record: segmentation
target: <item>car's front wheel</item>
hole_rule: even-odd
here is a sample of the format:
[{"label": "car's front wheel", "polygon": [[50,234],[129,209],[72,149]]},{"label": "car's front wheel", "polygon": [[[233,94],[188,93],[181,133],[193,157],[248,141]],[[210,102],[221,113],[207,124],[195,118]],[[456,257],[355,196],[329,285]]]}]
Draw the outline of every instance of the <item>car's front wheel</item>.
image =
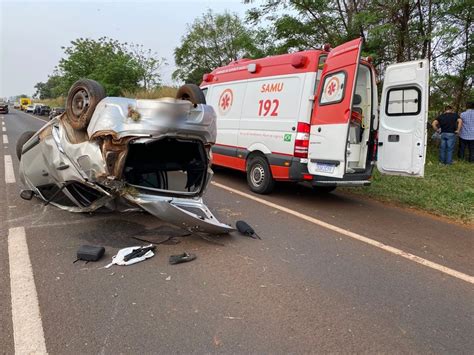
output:
[{"label": "car's front wheel", "polygon": [[106,97],[105,90],[101,84],[93,80],[87,79],[83,79],[74,83],[70,89],[67,98],[66,109],[68,122],[74,129],[81,130],[85,130],[87,127],[94,112],[95,108],[102,99]]},{"label": "car's front wheel", "polygon": [[247,165],[247,182],[249,186],[252,191],[261,194],[267,194],[271,193],[274,187],[275,183],[271,171],[271,169],[265,157],[259,155],[251,157]]},{"label": "car's front wheel", "polygon": [[37,132],[33,131],[27,131],[22,134],[17,141],[16,146],[16,153],[19,160],[21,160],[21,156],[23,147],[26,142],[31,139],[31,137]]}]

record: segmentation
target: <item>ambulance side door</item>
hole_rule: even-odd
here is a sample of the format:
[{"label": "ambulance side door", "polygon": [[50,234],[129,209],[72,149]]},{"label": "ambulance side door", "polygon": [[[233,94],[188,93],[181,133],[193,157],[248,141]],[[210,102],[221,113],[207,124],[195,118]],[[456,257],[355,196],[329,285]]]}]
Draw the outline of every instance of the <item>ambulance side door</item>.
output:
[{"label": "ambulance side door", "polygon": [[429,87],[429,61],[425,59],[416,61],[400,63],[388,66],[385,75],[381,101],[377,161],[377,168],[382,174],[393,175],[423,177],[426,154],[427,126]]},{"label": "ambulance side door", "polygon": [[276,153],[291,155],[294,147],[293,132],[292,128],[296,126],[296,122],[299,115],[300,105],[304,80],[304,74],[292,74],[288,75],[283,75],[249,80],[246,92],[242,113],[242,118],[240,126],[239,145],[251,151],[258,150],[265,154]]},{"label": "ambulance side door", "polygon": [[212,149],[215,164],[234,168],[241,169],[237,157],[238,140],[242,110],[242,106],[245,94],[247,83],[245,79],[243,81],[218,84],[211,85],[206,97],[207,104],[211,105],[214,109],[217,117],[216,123],[217,127],[217,138],[216,143]]},{"label": "ambulance side door", "polygon": [[314,175],[342,178],[345,174],[347,142],[353,95],[361,51],[362,39],[360,38],[337,46],[329,53],[323,69],[311,120],[311,127],[308,154],[308,171]]}]

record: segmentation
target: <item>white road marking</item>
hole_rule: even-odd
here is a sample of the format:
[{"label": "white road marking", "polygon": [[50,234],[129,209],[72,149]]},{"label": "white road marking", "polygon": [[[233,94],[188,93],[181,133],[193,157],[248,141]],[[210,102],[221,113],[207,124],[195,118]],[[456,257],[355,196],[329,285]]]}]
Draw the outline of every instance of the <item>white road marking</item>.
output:
[{"label": "white road marking", "polygon": [[216,182],[212,182],[213,185],[228,191],[247,198],[267,206],[281,211],[287,213],[296,217],[330,230],[378,248],[393,254],[415,262],[446,274],[469,283],[474,284],[474,276],[469,275],[422,258],[391,246],[350,231],[325,222],[315,218],[276,204],[255,196],[243,192]]},{"label": "white road marking", "polygon": [[17,354],[45,354],[47,353],[37,293],[34,281],[33,272],[27,246],[25,231],[23,227],[9,228],[8,242],[12,311],[12,317],[15,352]]},{"label": "white road marking", "polygon": [[12,183],[16,183],[16,181],[13,166],[12,159],[10,155],[5,155],[4,158],[5,179],[5,181],[7,184]]},{"label": "white road marking", "polygon": [[3,144],[8,144],[9,143],[8,140],[8,136],[5,134],[3,134]]},{"label": "white road marking", "polygon": [[2,131],[5,132],[6,132],[6,127],[2,127]]}]

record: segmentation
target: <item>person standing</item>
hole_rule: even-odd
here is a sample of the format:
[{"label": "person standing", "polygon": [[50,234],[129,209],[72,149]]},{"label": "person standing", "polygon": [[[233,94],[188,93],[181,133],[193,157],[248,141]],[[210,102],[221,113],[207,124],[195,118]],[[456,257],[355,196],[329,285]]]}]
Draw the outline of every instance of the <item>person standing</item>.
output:
[{"label": "person standing", "polygon": [[458,134],[462,126],[462,122],[458,114],[454,112],[452,106],[447,105],[443,114],[433,121],[432,126],[437,132],[441,134],[441,138],[439,155],[440,163],[448,165],[452,164],[453,153],[456,141],[456,134]]},{"label": "person standing", "polygon": [[467,107],[466,111],[461,113],[462,127],[459,134],[459,139],[460,137],[458,156],[460,159],[464,159],[465,148],[467,148],[469,152],[469,162],[474,163],[474,101],[467,102]]}]

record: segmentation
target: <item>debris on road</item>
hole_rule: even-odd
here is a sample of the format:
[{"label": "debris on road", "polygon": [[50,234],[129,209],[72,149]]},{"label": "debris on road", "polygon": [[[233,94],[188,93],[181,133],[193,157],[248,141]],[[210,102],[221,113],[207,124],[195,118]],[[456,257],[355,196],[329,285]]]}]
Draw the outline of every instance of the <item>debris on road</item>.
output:
[{"label": "debris on road", "polygon": [[240,220],[236,222],[236,227],[238,231],[242,234],[252,238],[255,239],[260,239],[261,241],[261,237],[257,235],[254,229],[244,221]]},{"label": "debris on road", "polygon": [[105,248],[100,246],[83,245],[78,249],[77,254],[77,258],[74,262],[81,260],[89,262],[90,261],[97,261],[103,256],[105,252]]},{"label": "debris on road", "polygon": [[185,252],[184,253],[176,255],[171,255],[169,258],[169,263],[173,265],[182,263],[189,262],[196,259],[196,255]]},{"label": "debris on road", "polygon": [[155,255],[153,251],[156,247],[151,244],[143,247],[141,246],[136,246],[132,247],[124,248],[118,251],[116,255],[112,258],[112,262],[104,268],[108,268],[115,264],[116,265],[131,265],[145,260],[154,256]]}]

